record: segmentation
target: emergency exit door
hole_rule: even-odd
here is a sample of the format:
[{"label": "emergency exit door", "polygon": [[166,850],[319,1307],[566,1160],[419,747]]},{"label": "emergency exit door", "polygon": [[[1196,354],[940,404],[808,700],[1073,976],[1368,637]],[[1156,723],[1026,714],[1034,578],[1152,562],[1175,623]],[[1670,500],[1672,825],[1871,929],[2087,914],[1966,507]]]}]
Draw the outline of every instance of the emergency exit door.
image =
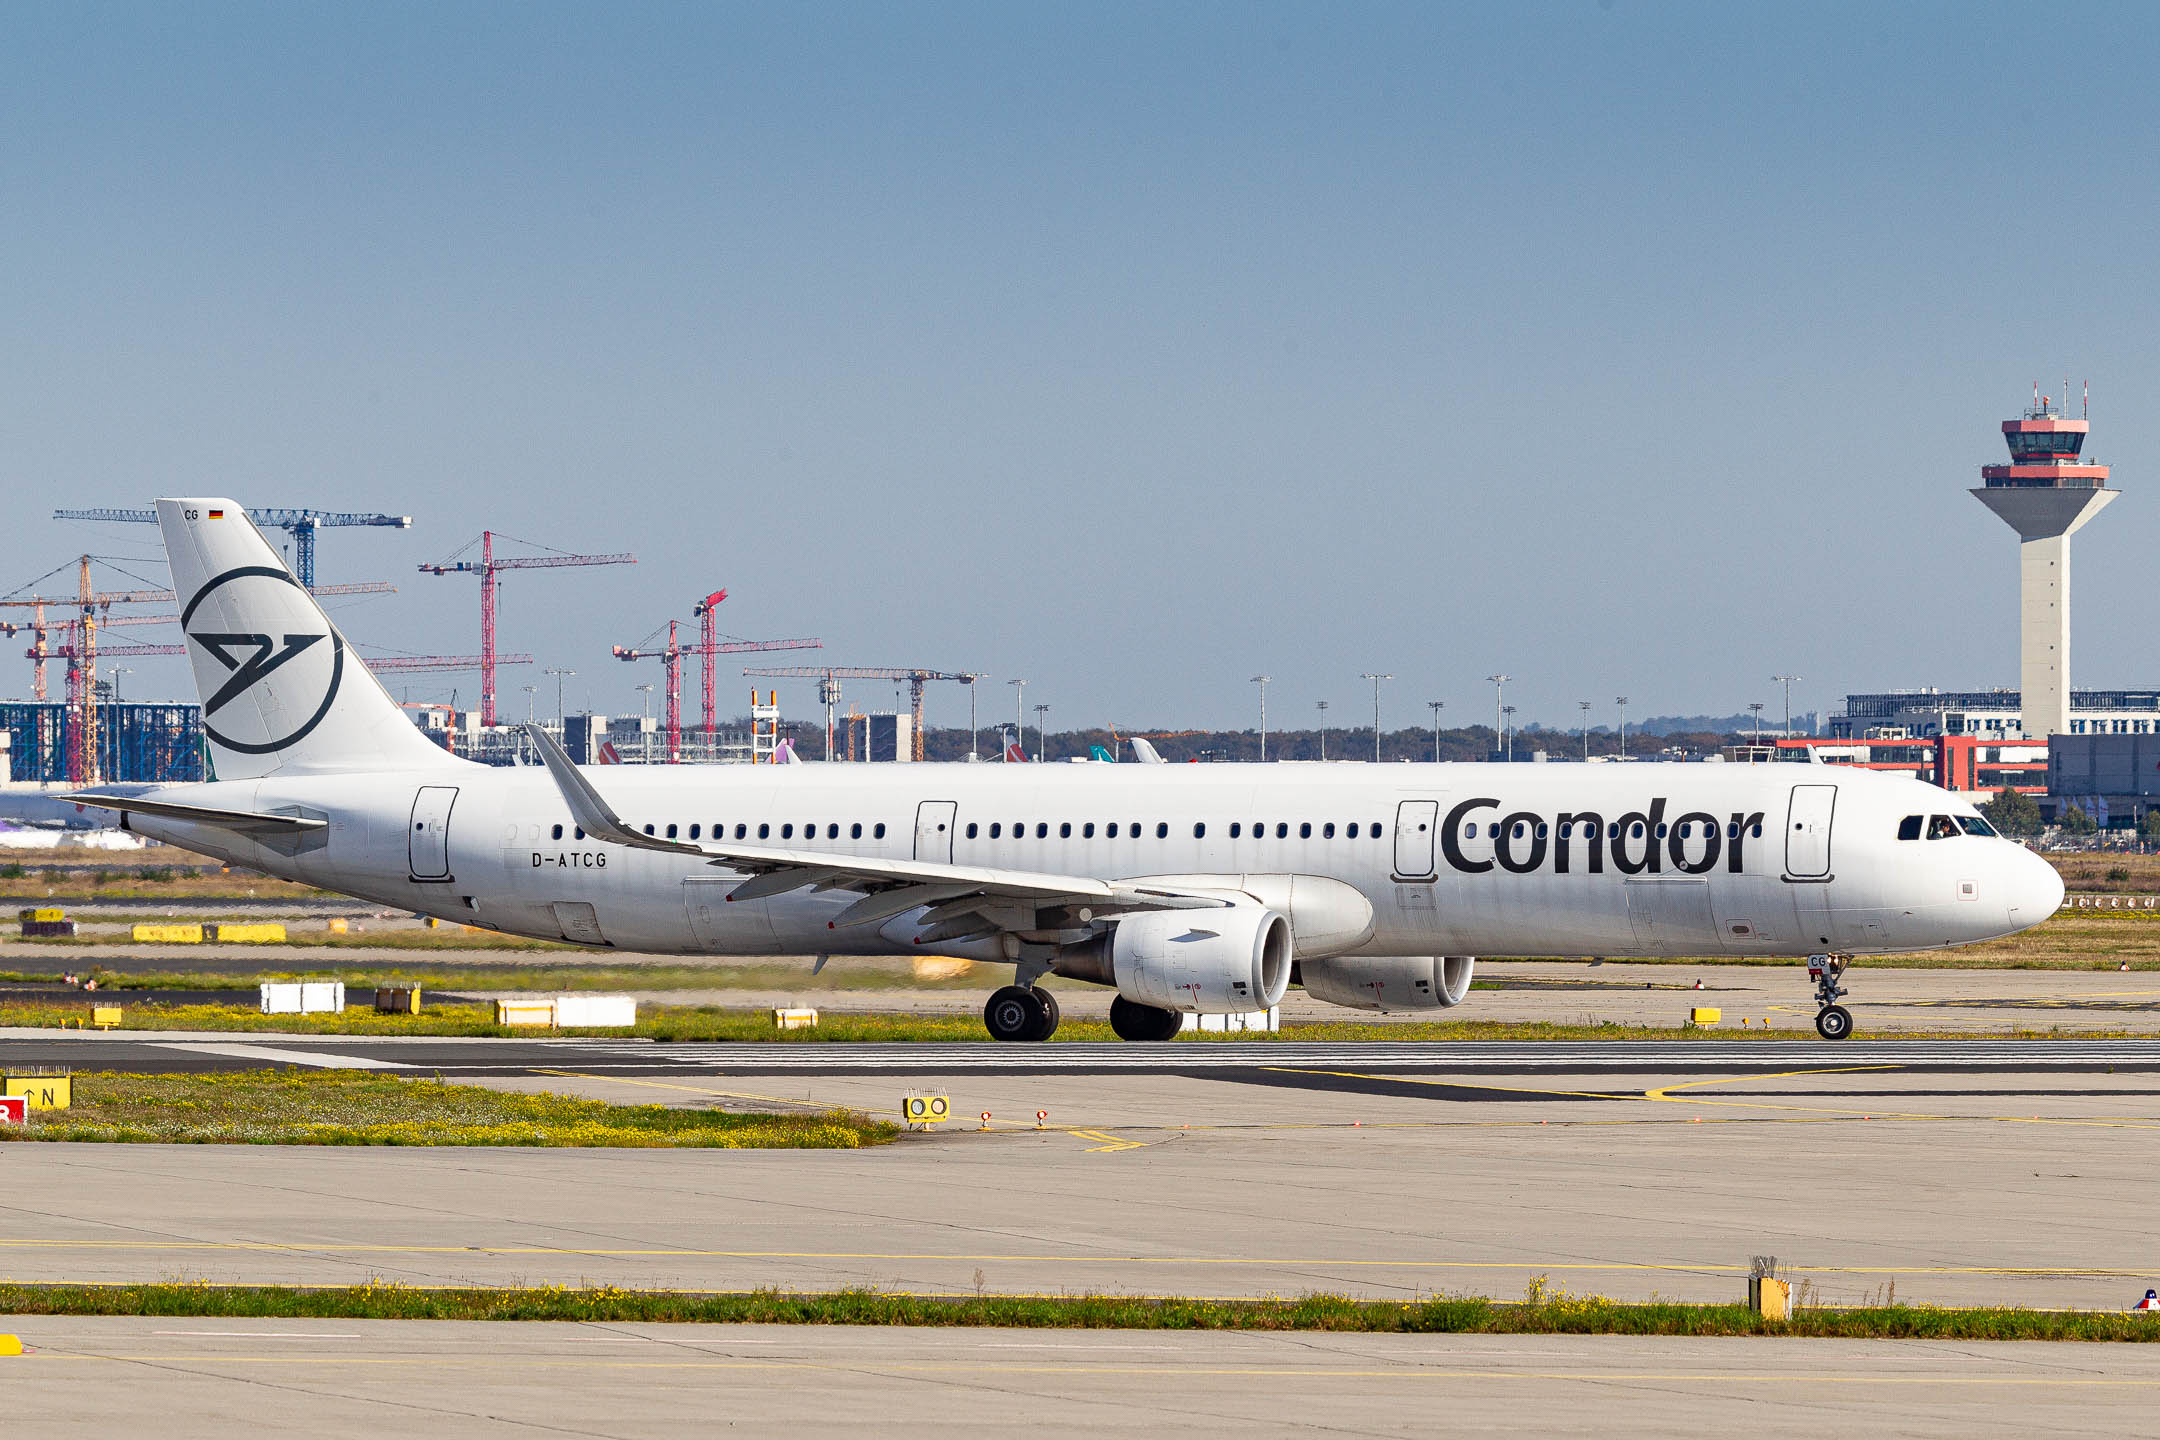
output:
[{"label": "emergency exit door", "polygon": [[1828,879],[1831,872],[1831,837],[1837,786],[1811,784],[1793,786],[1786,830],[1786,876],[1793,879]]},{"label": "emergency exit door", "polygon": [[431,786],[419,788],[412,808],[408,833],[410,875],[416,881],[446,881],[451,879],[449,864],[448,826],[458,787]]},{"label": "emergency exit door", "polygon": [[952,864],[957,802],[926,802],[919,803],[913,854],[915,860],[945,864]]},{"label": "emergency exit door", "polygon": [[1439,804],[1438,800],[1408,800],[1399,802],[1395,825],[1394,844],[1394,877],[1399,880],[1430,880],[1436,875],[1435,860]]}]

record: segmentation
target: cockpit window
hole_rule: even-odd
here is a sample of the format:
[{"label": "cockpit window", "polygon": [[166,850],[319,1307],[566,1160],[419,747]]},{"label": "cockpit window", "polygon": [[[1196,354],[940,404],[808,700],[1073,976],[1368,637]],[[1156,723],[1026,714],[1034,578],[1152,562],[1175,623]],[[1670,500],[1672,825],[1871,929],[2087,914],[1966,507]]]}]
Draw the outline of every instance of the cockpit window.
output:
[{"label": "cockpit window", "polygon": [[1962,833],[1955,821],[1944,815],[1932,815],[1929,819],[1927,838],[1933,840],[1958,837]]},{"label": "cockpit window", "polygon": [[1899,824],[1897,838],[1902,841],[1918,841],[1921,837],[1926,818],[1918,814],[1902,818]]},{"label": "cockpit window", "polygon": [[1995,838],[1998,834],[1986,820],[1976,815],[1956,817],[1965,834]]}]

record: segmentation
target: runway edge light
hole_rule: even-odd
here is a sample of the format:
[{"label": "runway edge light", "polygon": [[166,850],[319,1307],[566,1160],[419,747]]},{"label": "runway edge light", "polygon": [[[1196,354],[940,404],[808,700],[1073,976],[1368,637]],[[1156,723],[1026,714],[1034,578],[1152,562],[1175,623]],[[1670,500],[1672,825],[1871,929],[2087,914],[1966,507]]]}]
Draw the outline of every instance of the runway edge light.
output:
[{"label": "runway edge light", "polygon": [[948,1120],[951,1114],[949,1097],[942,1095],[924,1095],[911,1092],[903,1097],[901,1108],[903,1120],[911,1126],[926,1126]]}]

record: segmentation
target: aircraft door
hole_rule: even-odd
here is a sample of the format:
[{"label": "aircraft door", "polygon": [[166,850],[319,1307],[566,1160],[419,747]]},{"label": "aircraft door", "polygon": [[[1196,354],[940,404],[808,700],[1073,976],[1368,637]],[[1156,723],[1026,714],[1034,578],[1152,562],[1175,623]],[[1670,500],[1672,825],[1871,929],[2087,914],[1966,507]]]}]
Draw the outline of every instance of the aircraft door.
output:
[{"label": "aircraft door", "polygon": [[1436,876],[1436,846],[1439,806],[1438,800],[1406,800],[1399,802],[1394,835],[1394,875],[1397,880],[1430,880]]},{"label": "aircraft door", "polygon": [[957,802],[924,801],[918,806],[913,855],[914,860],[944,864],[952,864],[957,807]]},{"label": "aircraft door", "polygon": [[1792,879],[1829,879],[1831,872],[1831,843],[1833,816],[1837,786],[1813,784],[1793,786],[1786,832],[1785,873]]},{"label": "aircraft door", "polygon": [[449,865],[448,826],[458,787],[430,786],[418,789],[412,809],[408,835],[410,876],[417,881],[447,881],[451,879]]}]

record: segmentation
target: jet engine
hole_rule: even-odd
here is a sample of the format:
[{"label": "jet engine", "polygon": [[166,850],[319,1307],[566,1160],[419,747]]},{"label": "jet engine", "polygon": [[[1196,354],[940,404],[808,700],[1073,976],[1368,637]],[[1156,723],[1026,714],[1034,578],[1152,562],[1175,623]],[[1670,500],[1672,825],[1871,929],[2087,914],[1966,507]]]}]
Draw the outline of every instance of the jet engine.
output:
[{"label": "jet engine", "polygon": [[1259,905],[1237,904],[1222,908],[1141,913],[1118,920],[1108,942],[1110,978],[1125,999],[1159,1009],[1195,1013],[1226,1013],[1264,1010],[1278,1004],[1288,986],[1292,961],[1292,933],[1283,915]]},{"label": "jet engine", "polygon": [[1446,1008],[1460,1003],[1469,992],[1474,966],[1473,956],[1356,957],[1303,960],[1299,964],[1300,978],[1309,995],[1335,1005],[1370,1011],[1409,1011]]}]

